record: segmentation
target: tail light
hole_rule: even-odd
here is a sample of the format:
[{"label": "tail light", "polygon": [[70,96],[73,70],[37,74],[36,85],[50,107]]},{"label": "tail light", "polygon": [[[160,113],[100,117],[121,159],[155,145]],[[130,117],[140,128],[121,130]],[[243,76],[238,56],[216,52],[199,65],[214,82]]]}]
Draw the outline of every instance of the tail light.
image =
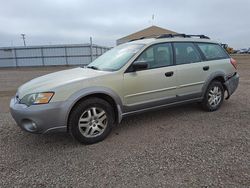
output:
[{"label": "tail light", "polygon": [[236,70],[237,68],[237,63],[235,59],[231,58],[230,61],[230,62],[233,66]]}]

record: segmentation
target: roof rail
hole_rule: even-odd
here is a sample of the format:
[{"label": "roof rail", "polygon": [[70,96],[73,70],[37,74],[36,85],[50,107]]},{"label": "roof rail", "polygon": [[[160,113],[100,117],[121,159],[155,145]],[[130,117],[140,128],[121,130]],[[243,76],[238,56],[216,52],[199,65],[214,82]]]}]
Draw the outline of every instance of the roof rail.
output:
[{"label": "roof rail", "polygon": [[128,42],[132,42],[133,41],[145,39],[147,37],[140,37],[142,38],[134,39],[133,39]]},{"label": "roof rail", "polygon": [[161,35],[155,38],[158,38],[156,39],[164,38],[168,38],[181,37],[186,38],[197,37],[203,39],[210,39],[208,36],[204,35],[193,35],[179,34],[165,34]]}]

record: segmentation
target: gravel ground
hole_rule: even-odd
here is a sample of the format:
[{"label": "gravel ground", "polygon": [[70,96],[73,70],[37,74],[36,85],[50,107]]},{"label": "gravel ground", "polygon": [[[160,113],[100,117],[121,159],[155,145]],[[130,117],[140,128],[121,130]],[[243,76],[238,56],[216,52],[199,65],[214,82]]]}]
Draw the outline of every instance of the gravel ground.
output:
[{"label": "gravel ground", "polygon": [[0,187],[55,187],[179,187],[250,187],[250,76],[250,56],[235,56],[239,63],[239,71],[241,78],[238,90],[230,99],[224,103],[220,110],[212,113],[203,112],[197,104],[161,110],[124,119],[120,125],[116,127],[108,138],[100,143],[88,146],[82,145],[73,140],[68,134],[33,135],[22,131],[16,126],[8,111],[9,97],[15,93],[17,86],[30,79],[54,71],[64,69],[69,67],[8,69],[0,69],[0,160]]}]

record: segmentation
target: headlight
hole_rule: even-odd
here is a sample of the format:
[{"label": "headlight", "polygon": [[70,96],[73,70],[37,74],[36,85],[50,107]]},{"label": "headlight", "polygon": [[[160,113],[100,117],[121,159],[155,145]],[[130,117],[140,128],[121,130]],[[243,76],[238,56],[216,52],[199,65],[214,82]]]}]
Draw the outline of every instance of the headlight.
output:
[{"label": "headlight", "polygon": [[29,94],[23,97],[20,101],[20,103],[25,104],[28,106],[30,106],[36,104],[45,104],[49,103],[49,102],[53,96],[54,94],[54,92],[44,92],[40,93],[37,93]]}]

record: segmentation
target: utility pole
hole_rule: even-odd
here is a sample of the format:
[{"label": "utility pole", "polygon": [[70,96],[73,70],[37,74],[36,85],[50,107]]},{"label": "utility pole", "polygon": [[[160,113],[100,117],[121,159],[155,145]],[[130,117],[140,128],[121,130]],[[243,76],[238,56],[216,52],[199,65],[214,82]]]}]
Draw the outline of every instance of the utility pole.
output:
[{"label": "utility pole", "polygon": [[154,24],[155,15],[153,14],[152,14],[152,27]]},{"label": "utility pole", "polygon": [[25,34],[21,34],[21,36],[23,40],[24,46],[26,47]]}]

